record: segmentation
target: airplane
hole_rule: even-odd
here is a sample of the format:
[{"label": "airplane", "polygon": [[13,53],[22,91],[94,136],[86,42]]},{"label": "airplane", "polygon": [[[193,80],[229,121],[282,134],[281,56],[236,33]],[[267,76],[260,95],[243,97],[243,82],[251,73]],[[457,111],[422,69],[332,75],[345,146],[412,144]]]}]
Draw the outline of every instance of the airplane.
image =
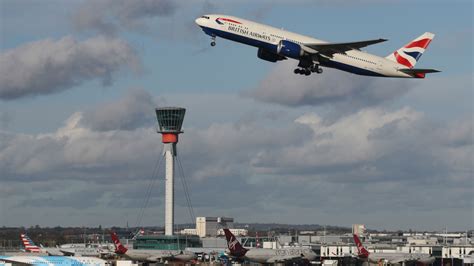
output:
[{"label": "airplane", "polygon": [[216,46],[216,37],[219,37],[259,48],[256,57],[271,62],[275,62],[291,58],[299,61],[298,66],[293,73],[309,76],[313,72],[320,73],[324,72],[321,66],[337,69],[359,75],[382,77],[413,78],[425,78],[426,73],[435,73],[441,71],[433,69],[413,68],[434,37],[433,33],[427,32],[385,57],[385,58],[362,51],[361,48],[386,41],[386,39],[378,39],[363,41],[339,43],[331,43],[251,21],[231,16],[213,14],[201,16],[195,20],[196,24],[201,27],[205,34],[211,36],[211,46]]},{"label": "airplane", "polygon": [[396,264],[408,262],[410,261],[420,263],[426,265],[431,264],[435,261],[435,257],[428,254],[418,253],[399,253],[401,252],[393,253],[370,253],[362,244],[359,238],[356,234],[353,234],[354,241],[357,247],[358,253],[358,258],[364,261],[368,261],[374,263],[385,262],[391,264]]},{"label": "airplane", "polygon": [[47,254],[51,256],[103,256],[109,254],[110,252],[99,247],[96,248],[87,246],[83,244],[80,245],[76,244],[65,244],[55,248],[43,247],[44,246],[39,247],[25,234],[21,234],[20,237],[25,248],[25,252]]},{"label": "airplane", "polygon": [[192,252],[183,250],[143,250],[136,249],[130,250],[123,246],[115,232],[111,232],[111,237],[115,246],[115,253],[126,257],[134,261],[153,262],[176,261],[184,261],[184,262],[192,260],[196,258],[196,254]]},{"label": "airplane", "polygon": [[75,257],[53,256],[0,256],[0,265],[4,264],[9,265],[28,265],[51,266],[105,266],[109,264],[106,261],[98,258],[90,257]]},{"label": "airplane", "polygon": [[236,238],[230,231],[229,229],[225,228],[224,231],[226,238],[229,251],[231,257],[241,260],[247,260],[252,262],[263,263],[276,263],[305,261],[307,262],[315,260],[317,256],[315,252],[311,249],[307,247],[295,247],[275,249],[262,248],[258,248],[248,249],[244,248]]},{"label": "airplane", "polygon": [[49,248],[39,247],[25,234],[20,234],[20,237],[24,247],[25,252],[34,253],[46,254],[52,256],[62,256],[65,254],[62,252],[57,248]]}]

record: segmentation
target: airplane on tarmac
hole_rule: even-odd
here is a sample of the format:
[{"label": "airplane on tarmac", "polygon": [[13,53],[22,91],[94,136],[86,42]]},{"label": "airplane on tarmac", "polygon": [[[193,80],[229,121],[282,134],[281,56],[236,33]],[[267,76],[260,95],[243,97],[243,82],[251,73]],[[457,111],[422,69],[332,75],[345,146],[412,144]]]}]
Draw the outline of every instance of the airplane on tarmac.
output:
[{"label": "airplane on tarmac", "polygon": [[100,247],[90,247],[83,244],[65,244],[58,247],[53,248],[47,247],[42,247],[44,246],[39,247],[25,234],[21,234],[20,237],[25,248],[25,252],[46,254],[52,256],[102,256],[110,254],[110,251],[103,249]]},{"label": "airplane on tarmac", "polygon": [[192,252],[183,250],[144,250],[136,249],[130,250],[123,246],[115,232],[111,232],[111,236],[115,247],[115,254],[122,255],[134,261],[151,262],[177,261],[184,261],[184,262],[192,260],[196,258],[196,254]]},{"label": "airplane on tarmac", "polygon": [[39,247],[25,234],[20,234],[20,237],[24,247],[25,252],[33,253],[46,254],[52,256],[62,256],[65,254],[58,249],[60,248],[49,248]]},{"label": "airplane on tarmac", "polygon": [[216,36],[226,39],[253,46],[258,48],[257,58],[271,62],[275,62],[291,58],[299,61],[298,66],[294,71],[295,74],[309,75],[314,72],[323,73],[321,66],[334,68],[355,74],[369,76],[408,78],[424,78],[427,73],[441,72],[434,69],[413,68],[435,35],[427,32],[385,57],[381,57],[359,50],[367,46],[386,41],[386,39],[379,39],[342,43],[330,43],[310,37],[294,33],[266,25],[231,16],[213,14],[200,16],[195,21],[207,35],[211,36],[211,46],[216,46]]},{"label": "airplane on tarmac", "polygon": [[230,252],[231,257],[239,259],[248,260],[252,262],[263,263],[297,262],[300,261],[311,261],[315,260],[317,256],[315,252],[311,248],[305,247],[295,247],[275,249],[262,248],[258,248],[248,249],[244,248],[236,238],[230,231],[229,229],[225,228],[224,231],[226,237],[228,248]]},{"label": "airplane on tarmac", "polygon": [[355,244],[356,244],[358,252],[358,257],[359,259],[373,263],[385,262],[391,264],[396,264],[408,262],[410,261],[420,263],[426,265],[431,264],[435,261],[435,257],[428,254],[418,253],[369,253],[367,249],[363,246],[358,236],[355,233],[353,236]]},{"label": "airplane on tarmac", "polygon": [[50,266],[104,266],[108,265],[106,261],[98,258],[92,257],[76,257],[54,256],[0,256],[0,265],[4,264],[9,265],[27,265]]}]

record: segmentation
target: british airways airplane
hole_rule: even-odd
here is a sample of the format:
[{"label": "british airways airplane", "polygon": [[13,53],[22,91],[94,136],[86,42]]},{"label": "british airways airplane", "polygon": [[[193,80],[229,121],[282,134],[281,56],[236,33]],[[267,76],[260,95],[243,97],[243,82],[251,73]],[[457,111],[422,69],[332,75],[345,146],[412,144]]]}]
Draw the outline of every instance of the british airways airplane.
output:
[{"label": "british airways airplane", "polygon": [[231,16],[213,14],[200,16],[195,21],[207,35],[211,36],[211,46],[216,46],[216,36],[226,39],[253,46],[258,48],[258,58],[271,62],[275,62],[289,58],[299,60],[298,67],[294,70],[295,74],[309,75],[314,72],[323,73],[321,66],[334,68],[360,75],[386,77],[411,78],[424,78],[426,73],[440,72],[434,69],[419,69],[413,68],[434,37],[433,33],[426,32],[406,45],[385,57],[381,57],[359,50],[367,46],[386,41],[386,39],[379,39],[355,42],[341,43],[331,43],[247,20]]}]

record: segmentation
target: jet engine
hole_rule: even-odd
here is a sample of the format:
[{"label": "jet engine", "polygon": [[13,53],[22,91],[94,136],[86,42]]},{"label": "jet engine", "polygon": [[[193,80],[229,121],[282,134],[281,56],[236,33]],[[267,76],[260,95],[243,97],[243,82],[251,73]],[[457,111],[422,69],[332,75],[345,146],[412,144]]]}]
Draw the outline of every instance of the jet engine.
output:
[{"label": "jet engine", "polygon": [[292,58],[297,59],[304,55],[304,51],[300,45],[296,43],[289,41],[285,40],[281,40],[278,45],[277,48],[277,53],[280,55]]},{"label": "jet engine", "polygon": [[274,53],[269,51],[262,48],[259,48],[257,54],[258,58],[271,62],[275,62],[286,59],[285,57]]}]

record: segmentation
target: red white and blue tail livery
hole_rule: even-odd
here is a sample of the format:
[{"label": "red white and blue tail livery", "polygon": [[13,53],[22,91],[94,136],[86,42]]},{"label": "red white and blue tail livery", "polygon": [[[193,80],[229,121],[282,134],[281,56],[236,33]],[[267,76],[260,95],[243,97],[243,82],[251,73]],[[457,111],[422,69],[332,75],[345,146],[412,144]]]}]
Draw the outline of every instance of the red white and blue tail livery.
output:
[{"label": "red white and blue tail livery", "polygon": [[433,39],[435,35],[432,33],[426,32],[403,47],[386,57],[388,59],[392,61],[396,62],[409,68],[413,68],[421,56],[425,51],[430,43]]},{"label": "red white and blue tail livery", "polygon": [[211,46],[216,46],[215,37],[219,37],[259,48],[256,57],[271,62],[276,62],[290,58],[298,61],[297,69],[293,70],[295,74],[309,75],[314,72],[322,74],[322,67],[329,67],[359,75],[385,77],[412,78],[424,78],[427,73],[440,72],[434,69],[419,69],[413,68],[434,38],[434,33],[427,32],[385,58],[362,51],[364,47],[386,41],[386,39],[377,39],[353,42],[331,43],[280,29],[240,18],[224,15],[212,14],[202,16],[196,19],[196,23],[201,27],[204,32],[212,38]]},{"label": "red white and blue tail livery", "polygon": [[21,234],[20,237],[21,239],[26,252],[36,253],[40,253],[41,252],[39,247],[35,245],[33,241],[25,234]]}]

